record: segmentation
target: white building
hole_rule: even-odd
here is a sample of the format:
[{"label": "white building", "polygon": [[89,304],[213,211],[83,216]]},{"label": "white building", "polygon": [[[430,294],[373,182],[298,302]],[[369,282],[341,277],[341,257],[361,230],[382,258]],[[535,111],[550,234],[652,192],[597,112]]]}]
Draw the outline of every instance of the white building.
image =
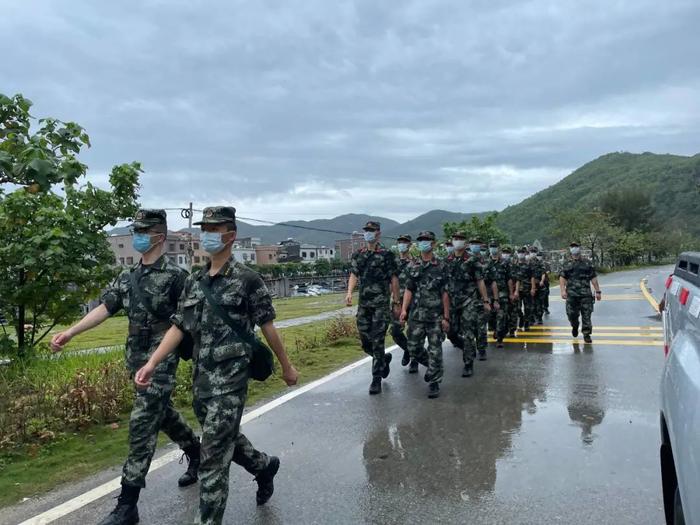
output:
[{"label": "white building", "polygon": [[320,246],[309,244],[300,244],[300,252],[301,262],[306,263],[313,263],[319,259],[324,259],[330,261],[335,257],[335,249],[324,246]]}]

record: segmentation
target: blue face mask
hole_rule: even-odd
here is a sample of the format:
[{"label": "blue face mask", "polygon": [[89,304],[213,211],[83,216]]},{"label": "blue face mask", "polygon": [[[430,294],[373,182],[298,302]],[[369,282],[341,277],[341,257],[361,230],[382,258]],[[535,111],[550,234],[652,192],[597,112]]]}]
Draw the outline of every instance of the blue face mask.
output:
[{"label": "blue face mask", "polygon": [[498,254],[498,248],[496,247],[489,247],[489,252],[491,256],[494,256]]},{"label": "blue face mask", "polygon": [[450,246],[446,247],[447,254],[451,254],[455,251],[455,247],[454,246]]},{"label": "blue face mask", "polygon": [[398,251],[401,253],[406,253],[409,249],[409,244],[405,243],[398,243]]},{"label": "blue face mask", "polygon": [[580,247],[571,247],[570,249],[570,253],[573,255],[579,255],[580,253]]},{"label": "blue face mask", "polygon": [[207,252],[211,254],[215,254],[220,252],[225,248],[225,244],[222,240],[222,232],[201,232],[200,237],[201,244],[203,249]]},{"label": "blue face mask", "polygon": [[432,249],[432,242],[428,240],[421,240],[416,244],[418,244],[418,248],[422,253],[426,253],[431,251]]},{"label": "blue face mask", "polygon": [[133,233],[132,238],[132,245],[135,250],[140,253],[145,253],[149,251],[152,247],[151,240],[151,236],[146,233]]},{"label": "blue face mask", "polygon": [[376,232],[372,231],[365,231],[363,236],[365,241],[368,242],[374,242],[376,238]]},{"label": "blue face mask", "polygon": [[505,253],[503,254],[502,255],[502,259],[507,262],[511,259],[511,254]]},{"label": "blue face mask", "polygon": [[470,246],[470,252],[476,255],[480,254],[481,250],[481,246],[480,245],[473,244],[471,245]]}]

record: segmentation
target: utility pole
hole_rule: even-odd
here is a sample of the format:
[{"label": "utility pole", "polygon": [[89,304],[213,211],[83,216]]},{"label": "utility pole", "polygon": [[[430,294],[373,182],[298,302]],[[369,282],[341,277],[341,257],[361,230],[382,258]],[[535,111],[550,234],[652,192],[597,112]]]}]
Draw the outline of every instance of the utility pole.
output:
[{"label": "utility pole", "polygon": [[193,218],[193,204],[194,203],[190,202],[188,208],[184,208],[181,212],[181,216],[188,219],[188,236],[187,259],[187,263],[189,272],[191,273],[193,264],[193,257],[194,253],[193,244],[192,224]]}]

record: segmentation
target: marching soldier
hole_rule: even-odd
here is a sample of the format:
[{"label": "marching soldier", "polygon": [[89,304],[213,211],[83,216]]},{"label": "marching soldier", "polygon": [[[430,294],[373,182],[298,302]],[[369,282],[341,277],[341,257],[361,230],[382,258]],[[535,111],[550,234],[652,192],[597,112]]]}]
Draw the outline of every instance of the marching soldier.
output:
[{"label": "marching soldier", "polygon": [[533,245],[530,249],[530,264],[532,268],[535,281],[535,288],[536,292],[533,301],[533,306],[534,320],[537,325],[543,325],[544,303],[545,281],[547,277],[545,267],[543,263],[537,247]]},{"label": "marching soldier", "polygon": [[[564,264],[559,277],[561,297],[566,301],[566,312],[571,325],[573,337],[577,337],[579,332],[579,316],[581,320],[581,327],[585,343],[591,343],[592,325],[591,318],[595,300],[601,301],[601,292],[594,266],[590,260],[581,256],[579,244],[573,241],[570,245],[571,257]],[[591,284],[596,292],[594,297],[591,293]]]},{"label": "marching soldier", "polygon": [[[417,236],[418,247],[421,254],[420,258],[412,263],[409,269],[400,317],[401,322],[408,320],[408,342],[411,358],[427,367],[424,379],[429,383],[428,398],[438,398],[440,391],[440,383],[443,377],[442,343],[449,328],[450,304],[447,288],[447,278],[444,263],[435,257],[434,252],[436,238],[434,232],[424,231]],[[428,350],[423,346],[427,338]]]},{"label": "marching soldier", "polygon": [[[397,241],[399,256],[397,260],[397,265],[399,281],[399,297],[402,298],[404,294],[408,275],[408,268],[414,259],[410,253],[410,248],[412,240],[410,235],[400,235]],[[404,327],[399,319],[392,317],[391,333],[394,341],[404,352],[401,363],[402,366],[409,365],[410,357],[407,339],[404,331]],[[417,372],[417,363],[415,367]]]},{"label": "marching soldier", "polygon": [[351,262],[350,276],[346,298],[346,304],[351,307],[353,291],[359,280],[360,290],[357,317],[357,325],[363,350],[373,358],[372,369],[372,381],[369,391],[370,395],[380,394],[382,390],[381,382],[388,377],[390,370],[389,364],[393,355],[385,352],[385,338],[392,312],[390,298],[394,316],[398,317],[400,309],[398,269],[394,255],[380,244],[381,231],[379,222],[369,220],[364,227],[364,239],[368,246],[353,254]]},{"label": "marching soldier", "polygon": [[[478,326],[477,349],[480,361],[485,361],[487,358],[486,352],[488,345],[488,320],[491,312],[482,308],[482,319]],[[486,280],[488,262],[486,258],[487,252],[487,247],[485,243],[478,238],[470,239],[470,253],[477,258],[482,269],[482,274]],[[488,287],[487,285],[487,293],[489,293]]]},{"label": "marching soldier", "polygon": [[513,267],[513,276],[515,283],[515,292],[514,297],[517,302],[517,312],[520,319],[520,326],[523,331],[528,331],[531,325],[534,321],[533,306],[533,300],[536,292],[535,281],[532,268],[528,261],[527,254],[527,248],[524,246],[518,249],[518,259]]},{"label": "marching soldier", "polygon": [[[114,285],[103,294],[102,303],[71,328],[54,336],[51,343],[52,351],[59,351],[75,336],[93,328],[121,310],[126,310],[129,323],[126,351],[126,366],[133,375],[149,358],[158,346],[170,325],[169,317],[174,313],[188,273],[171,262],[162,252],[167,235],[167,223],[165,210],[142,209],[134,216],[132,241],[134,249],[142,254],[141,260],[135,267],[121,273]],[[188,460],[188,468],[178,481],[179,486],[187,486],[197,482],[200,459],[200,443],[193,431],[182,416],[175,409],[171,400],[179,358],[173,354],[156,369],[151,388],[136,393],[129,424],[129,452],[122,471],[121,490],[116,508],[102,521],[100,525],[117,525],[137,523],[139,519],[137,504],[141,489],[145,487],[145,478],[156,449],[158,434],[161,430],[180,446]]]},{"label": "marching soldier", "polygon": [[446,270],[448,274],[448,293],[450,300],[450,310],[449,329],[447,337],[454,347],[464,352],[464,337],[461,323],[462,311],[466,302],[466,294],[470,293],[465,283],[460,280],[461,274],[456,273],[457,268],[470,257],[467,249],[466,234],[462,232],[455,232],[452,237],[452,242],[454,249],[453,253],[448,256],[446,260]]},{"label": "marching soldier", "polygon": [[492,310],[489,317],[493,327],[498,348],[503,348],[503,340],[507,334],[508,330],[508,315],[510,299],[514,292],[514,287],[510,272],[510,265],[502,258],[497,240],[492,239],[489,244],[489,257],[485,278],[487,289],[491,294],[492,304]]},{"label": "marching soldier", "polygon": [[503,261],[508,267],[508,272],[512,286],[512,287],[509,291],[509,297],[507,313],[507,331],[510,338],[515,337],[518,326],[518,315],[517,302],[515,298],[515,292],[516,280],[514,270],[514,264],[511,247],[505,246],[502,250],[501,257]]},{"label": "marching soldier", "polygon": [[255,477],[258,485],[256,500],[258,505],[264,505],[273,494],[275,476],[280,466],[279,458],[257,451],[239,429],[246,399],[248,382],[261,343],[255,343],[254,328],[257,324],[282,367],[282,377],[288,386],[296,384],[299,375],[289,360],[274,323],[275,313],[271,297],[260,275],[234,260],[231,252],[236,236],[235,207],[210,207],[204,209],[203,218],[198,224],[202,228],[201,245],[212,257],[206,267],[188,277],[175,314],[171,319],[173,324],[150,359],[136,374],[135,381],[139,388],[152,388],[161,362],[167,362],[178,345],[188,333],[194,341],[193,362],[193,408],[202,428],[202,459],[200,467],[200,493],[199,516],[201,525],[218,525],[222,523],[229,490],[229,469],[232,461],[242,466]]}]

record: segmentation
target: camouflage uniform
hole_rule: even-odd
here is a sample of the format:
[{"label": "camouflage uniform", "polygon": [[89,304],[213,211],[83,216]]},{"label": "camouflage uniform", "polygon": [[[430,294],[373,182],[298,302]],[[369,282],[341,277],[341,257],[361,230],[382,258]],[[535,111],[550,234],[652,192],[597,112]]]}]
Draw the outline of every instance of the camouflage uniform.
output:
[{"label": "camouflage uniform", "polygon": [[567,295],[566,306],[567,315],[572,327],[578,328],[579,324],[579,315],[581,318],[581,325],[583,336],[592,334],[592,323],[591,318],[594,307],[594,298],[591,292],[591,280],[598,276],[593,265],[590,260],[581,257],[576,259],[572,258],[568,259],[564,264],[560,273],[560,276],[567,280],[566,291]]},{"label": "camouflage uniform", "polygon": [[483,279],[482,267],[477,258],[466,255],[455,260],[450,272],[451,284],[450,290],[454,290],[455,297],[451,298],[452,307],[456,312],[454,317],[451,312],[451,318],[455,319],[459,331],[456,340],[461,346],[454,345],[463,350],[463,360],[465,364],[471,364],[476,356],[477,344],[480,326],[483,322],[484,314],[484,305],[478,289],[478,281]]},{"label": "camouflage uniform", "polygon": [[[425,382],[436,383],[442,382],[443,372],[442,345],[444,334],[441,324],[443,317],[443,293],[447,291],[447,277],[444,263],[434,256],[430,261],[418,259],[413,262],[408,269],[408,277],[406,283],[406,287],[413,295],[412,307],[410,311],[407,333],[409,351],[412,359],[416,359],[421,364],[427,367]],[[423,345],[427,337],[428,347],[427,351]]]},{"label": "camouflage uniform", "polygon": [[[482,356],[485,354],[488,344],[488,326],[489,314],[482,305],[482,309],[481,320],[478,326],[477,349],[478,353]],[[486,274],[488,266],[488,262],[482,253],[477,257],[481,266],[481,272],[483,277],[486,278]],[[488,286],[487,288],[487,294],[491,294]]]},{"label": "camouflage uniform", "polygon": [[[495,257],[497,258],[490,257],[487,266],[485,277],[485,282],[492,304],[497,301],[499,305],[499,310],[492,309],[490,316],[490,324],[493,328],[496,334],[496,339],[503,339],[507,335],[508,329],[509,293],[509,288],[508,284],[511,279],[509,263],[502,260],[500,256]],[[492,298],[491,284],[495,282],[498,289],[498,298]]]},{"label": "camouflage uniform", "polygon": [[550,285],[549,274],[551,271],[551,265],[545,259],[542,263],[544,268],[545,276],[545,285],[542,291],[542,302],[544,313],[549,316],[549,307]]},{"label": "camouflage uniform", "polygon": [[364,248],[352,255],[350,270],[359,280],[359,299],[357,317],[357,325],[363,350],[373,358],[372,367],[372,374],[374,378],[381,377],[385,366],[385,338],[391,316],[390,301],[390,284],[393,277],[399,275],[395,255],[378,244],[374,252]]},{"label": "camouflage uniform", "polygon": [[[176,309],[178,300],[188,273],[171,262],[163,255],[154,264],[147,266],[140,263],[134,268],[123,272],[103,295],[101,299],[108,312],[113,315],[123,308],[126,312],[129,320],[129,334],[126,346],[126,365],[133,376],[148,360],[160,343],[165,333],[170,327],[170,322],[166,321]],[[137,390],[129,421],[129,453],[122,472],[122,485],[141,488],[145,487],[145,478],[156,449],[158,432],[162,431],[183,449],[190,449],[198,445],[197,437],[181,415],[175,409],[171,400],[171,394],[175,385],[178,356],[174,352],[156,368],[150,387],[145,390]],[[144,298],[159,317],[154,318],[132,292],[130,275],[133,271]]]},{"label": "camouflage uniform", "polygon": [[520,282],[519,296],[519,300],[516,306],[517,317],[519,318],[520,326],[526,330],[534,323],[533,300],[531,293],[531,279],[533,276],[533,270],[528,261],[515,261],[512,273],[514,281]]},{"label": "camouflage uniform", "polygon": [[544,306],[543,293],[545,289],[540,284],[542,277],[545,272],[545,267],[543,262],[534,257],[530,261],[532,272],[536,282],[537,291],[536,295],[533,299],[533,317],[535,322],[542,325],[544,312]]},{"label": "camouflage uniform", "polygon": [[[406,287],[406,283],[408,276],[408,271],[409,267],[414,261],[413,257],[409,256],[404,258],[398,257],[396,261],[399,280],[400,293],[399,297],[403,298]],[[404,332],[404,328],[399,320],[392,317],[391,330],[391,334],[394,341],[402,350],[407,351],[408,347],[407,337]]]},{"label": "camouflage uniform", "polygon": [[458,271],[462,263],[469,259],[469,254],[466,250],[463,254],[459,255],[454,253],[448,256],[445,262],[446,272],[448,276],[448,292],[450,299],[450,309],[449,330],[447,336],[448,339],[457,349],[464,350],[464,335],[461,326],[462,311],[466,302],[465,294],[476,293],[470,287],[471,281],[465,283],[461,280],[464,275]]}]

